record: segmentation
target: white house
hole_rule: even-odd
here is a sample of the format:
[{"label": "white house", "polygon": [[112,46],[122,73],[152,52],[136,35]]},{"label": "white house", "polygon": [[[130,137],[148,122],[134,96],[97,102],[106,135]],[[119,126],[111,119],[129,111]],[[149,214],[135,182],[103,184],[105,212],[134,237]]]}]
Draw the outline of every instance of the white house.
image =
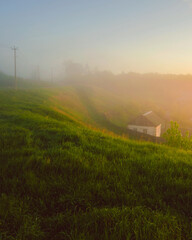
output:
[{"label": "white house", "polygon": [[161,133],[162,121],[156,114],[151,111],[148,112],[138,117],[134,120],[128,124],[127,128],[130,130],[136,131],[142,133],[143,133],[157,137],[160,137]]}]

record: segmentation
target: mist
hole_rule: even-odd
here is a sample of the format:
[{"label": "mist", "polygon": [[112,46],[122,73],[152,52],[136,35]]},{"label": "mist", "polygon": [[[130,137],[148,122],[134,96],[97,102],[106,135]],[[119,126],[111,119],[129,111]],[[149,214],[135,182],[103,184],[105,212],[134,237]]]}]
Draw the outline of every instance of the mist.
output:
[{"label": "mist", "polygon": [[[168,2],[164,0],[160,2],[148,0],[144,2],[138,1],[100,1],[95,2],[86,0],[80,1],[45,1],[34,1],[29,3],[20,0],[16,2],[1,1],[0,6],[1,33],[0,38],[0,71],[10,76],[14,76],[14,57],[12,47],[16,45],[18,49],[16,54],[17,68],[17,76],[20,82],[20,88],[24,87],[24,81],[28,80],[28,86],[42,86],[46,82],[50,88],[70,86],[75,93],[69,96],[70,103],[64,103],[79,111],[78,107],[72,103],[72,95],[80,97],[89,102],[88,108],[94,108],[102,119],[102,115],[108,122],[125,128],[128,122],[145,111],[154,110],[166,121],[175,120],[185,127],[191,127],[192,112],[190,108],[191,100],[192,78],[191,74],[192,50],[191,44],[192,40],[191,27],[192,22],[190,1],[177,0]],[[9,87],[14,86],[14,79],[10,77]]]},{"label": "mist", "polygon": [[41,79],[61,79],[65,75],[64,66],[65,62],[71,60],[72,62],[79,63],[84,66],[88,65],[90,69],[102,71],[106,70],[116,74],[131,72],[143,73],[150,72],[157,72],[163,74],[190,74],[192,58],[191,53],[192,49],[191,44],[192,39],[191,30],[191,12],[190,1],[177,0],[171,1],[154,1],[148,0],[144,2],[138,1],[100,1],[62,1],[58,0],[53,2],[49,1],[33,1],[29,3],[23,0],[15,1],[6,1],[2,0],[0,4],[0,21],[1,25],[0,46],[0,70],[10,75],[14,75],[13,68],[13,53],[10,48],[14,46],[18,47],[17,56],[18,76],[26,78],[39,78],[35,75],[41,76]]}]

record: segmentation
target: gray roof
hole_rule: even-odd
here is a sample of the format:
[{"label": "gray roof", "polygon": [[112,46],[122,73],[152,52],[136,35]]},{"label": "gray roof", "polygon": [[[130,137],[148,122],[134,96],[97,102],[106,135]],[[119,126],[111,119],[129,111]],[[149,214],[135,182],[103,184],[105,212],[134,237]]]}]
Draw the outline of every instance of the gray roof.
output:
[{"label": "gray roof", "polygon": [[151,126],[155,127],[161,124],[162,124],[162,119],[156,115],[156,114],[151,111],[150,111],[148,112],[147,112],[141,115],[134,120],[129,123],[129,125],[145,126]]}]

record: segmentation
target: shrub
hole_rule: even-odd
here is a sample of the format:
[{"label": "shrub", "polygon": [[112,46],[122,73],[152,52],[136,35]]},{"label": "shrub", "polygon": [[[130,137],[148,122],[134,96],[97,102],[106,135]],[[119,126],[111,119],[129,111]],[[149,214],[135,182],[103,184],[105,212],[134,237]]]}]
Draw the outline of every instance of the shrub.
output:
[{"label": "shrub", "polygon": [[192,149],[192,137],[189,136],[189,132],[186,132],[185,135],[182,135],[181,131],[179,129],[179,124],[176,122],[171,121],[171,127],[165,132],[163,136],[166,141],[166,144],[173,147],[181,148],[187,150]]}]

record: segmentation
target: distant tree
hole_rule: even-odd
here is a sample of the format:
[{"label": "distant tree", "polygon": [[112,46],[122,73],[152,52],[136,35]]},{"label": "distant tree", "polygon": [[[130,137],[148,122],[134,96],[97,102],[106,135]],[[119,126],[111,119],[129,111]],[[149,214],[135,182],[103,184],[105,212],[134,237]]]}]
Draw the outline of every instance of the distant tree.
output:
[{"label": "distant tree", "polygon": [[180,130],[179,129],[179,124],[176,122],[171,121],[171,127],[165,132],[163,136],[165,140],[167,145],[174,147],[176,147],[184,149],[192,149],[192,137],[189,136],[189,132],[186,132],[184,136],[182,136],[182,134]]},{"label": "distant tree", "polygon": [[64,65],[65,67],[65,73],[66,77],[79,77],[84,75],[88,73],[88,69],[87,65],[86,67],[79,63],[76,63],[72,61],[66,61]]}]

